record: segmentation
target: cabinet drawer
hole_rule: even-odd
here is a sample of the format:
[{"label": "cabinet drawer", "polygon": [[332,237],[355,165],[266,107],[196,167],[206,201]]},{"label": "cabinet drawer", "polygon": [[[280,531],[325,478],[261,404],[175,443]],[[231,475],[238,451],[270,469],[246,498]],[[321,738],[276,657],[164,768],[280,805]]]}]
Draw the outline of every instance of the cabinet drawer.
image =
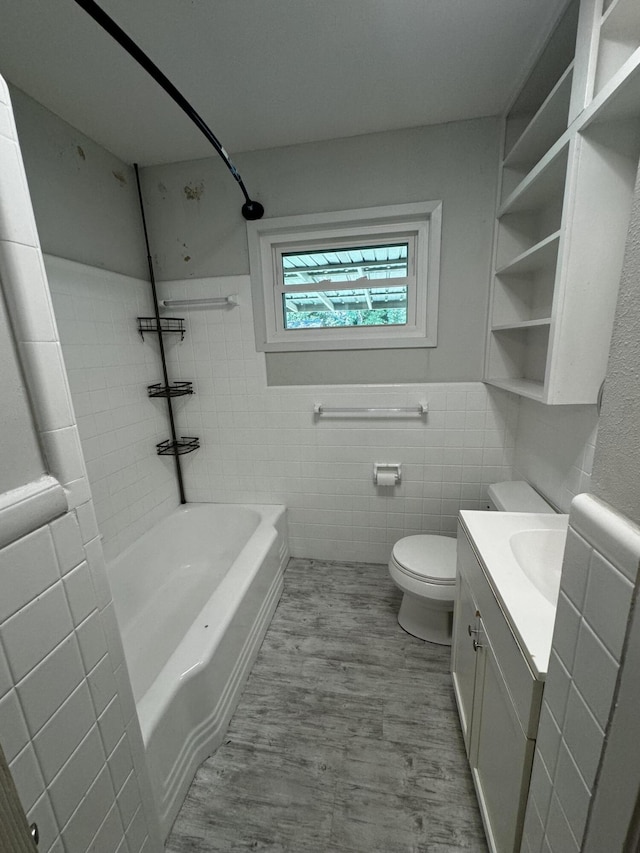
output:
[{"label": "cabinet drawer", "polygon": [[478,559],[463,528],[458,526],[458,570],[470,585],[475,600],[482,617],[484,628],[497,654],[500,669],[524,733],[527,738],[535,738],[537,730],[543,686],[543,682],[536,679],[521,650],[496,599]]}]

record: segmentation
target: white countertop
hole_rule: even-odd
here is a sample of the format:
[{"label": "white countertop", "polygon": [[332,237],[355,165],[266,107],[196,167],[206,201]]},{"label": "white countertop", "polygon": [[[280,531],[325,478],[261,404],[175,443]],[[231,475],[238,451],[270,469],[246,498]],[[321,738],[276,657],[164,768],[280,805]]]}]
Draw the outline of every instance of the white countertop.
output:
[{"label": "white countertop", "polygon": [[517,640],[536,677],[544,679],[547,671],[552,641],[556,609],[523,573],[512,552],[509,539],[513,534],[524,530],[541,529],[566,530],[568,523],[568,515],[529,513],[513,513],[464,510],[460,512],[461,522],[481,563],[484,573]]}]

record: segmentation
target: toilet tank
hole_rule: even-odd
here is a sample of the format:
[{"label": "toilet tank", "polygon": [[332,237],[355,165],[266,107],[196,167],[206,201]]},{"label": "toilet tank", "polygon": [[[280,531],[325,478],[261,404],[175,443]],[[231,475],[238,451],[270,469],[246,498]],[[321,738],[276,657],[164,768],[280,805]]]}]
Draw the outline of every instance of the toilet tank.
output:
[{"label": "toilet tank", "polygon": [[492,510],[511,512],[555,513],[554,509],[525,481],[508,481],[494,484],[488,487],[487,509]]}]

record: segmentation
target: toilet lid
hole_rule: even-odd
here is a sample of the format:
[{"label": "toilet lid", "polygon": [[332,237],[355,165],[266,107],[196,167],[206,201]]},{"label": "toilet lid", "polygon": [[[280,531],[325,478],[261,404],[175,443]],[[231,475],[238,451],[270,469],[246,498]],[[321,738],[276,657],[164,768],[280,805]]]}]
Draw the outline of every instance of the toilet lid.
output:
[{"label": "toilet lid", "polygon": [[439,535],[414,535],[402,539],[396,543],[393,549],[393,557],[399,567],[408,573],[434,584],[451,585],[455,584],[456,570],[456,539]]}]

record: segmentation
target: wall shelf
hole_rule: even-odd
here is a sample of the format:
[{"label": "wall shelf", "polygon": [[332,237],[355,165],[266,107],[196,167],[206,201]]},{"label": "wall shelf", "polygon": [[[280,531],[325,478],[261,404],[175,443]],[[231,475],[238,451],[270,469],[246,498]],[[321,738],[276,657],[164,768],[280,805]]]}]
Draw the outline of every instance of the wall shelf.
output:
[{"label": "wall shelf", "polygon": [[545,321],[541,324],[523,324],[507,325],[490,331],[488,351],[489,365],[488,380],[515,382],[518,387],[542,387],[545,381],[549,346],[550,323]]},{"label": "wall shelf", "polygon": [[546,318],[534,319],[511,323],[497,324],[492,327],[492,332],[534,328],[540,326],[550,326],[551,318],[547,317]]},{"label": "wall shelf", "polygon": [[640,49],[637,49],[626,62],[608,81],[593,99],[579,119],[578,126],[581,130],[594,123],[607,123],[629,118],[636,118],[640,116]]},{"label": "wall shelf", "polygon": [[640,8],[637,0],[615,0],[608,7],[601,18],[594,89],[596,95],[608,84],[633,56],[640,46]]},{"label": "wall shelf", "polygon": [[496,275],[520,275],[534,271],[543,267],[547,267],[556,263],[560,231],[558,230],[553,233],[519,255],[510,262],[502,266],[496,271]]},{"label": "wall shelf", "polygon": [[541,52],[529,75],[511,105],[505,118],[505,155],[508,156],[531,122],[541,109],[574,59],[579,6],[578,0],[573,0],[565,11]]},{"label": "wall shelf", "polygon": [[194,394],[192,382],[177,382],[177,381],[164,386],[161,382],[147,386],[148,396],[152,398],[157,398],[176,397]]},{"label": "wall shelf", "polygon": [[[518,327],[521,323],[534,323],[541,324],[549,321],[552,313],[553,297],[560,238],[560,232],[556,231],[497,270],[494,279],[491,316],[492,330]],[[504,240],[504,223],[498,223],[499,239]]]},{"label": "wall shelf", "polygon": [[138,331],[144,341],[144,333],[158,333],[160,330],[163,334],[168,333],[176,333],[180,334],[182,340],[184,340],[185,331],[184,318],[166,317],[160,318],[160,324],[155,316],[152,317],[137,317]]},{"label": "wall shelf", "polygon": [[542,268],[530,274],[518,276],[497,275],[494,281],[490,331],[518,327],[524,323],[544,324],[550,322],[553,311],[553,301],[556,267],[555,262],[546,269]]},{"label": "wall shelf", "polygon": [[568,138],[565,133],[551,148],[502,203],[497,216],[540,208],[562,196],[567,167],[568,151]]},{"label": "wall shelf", "polygon": [[173,456],[180,455],[184,455],[192,452],[200,447],[199,438],[195,437],[187,437],[183,436],[174,442],[170,439],[161,442],[156,445],[158,455],[169,455]]},{"label": "wall shelf", "polygon": [[573,63],[571,63],[564,72],[538,111],[531,119],[504,159],[502,168],[526,167],[523,172],[528,173],[548,150],[562,135],[566,129],[570,104]]},{"label": "wall shelf", "polygon": [[543,383],[530,380],[513,378],[515,379],[489,379],[485,380],[486,384],[509,391],[520,396],[540,402],[544,402],[544,387]]}]

